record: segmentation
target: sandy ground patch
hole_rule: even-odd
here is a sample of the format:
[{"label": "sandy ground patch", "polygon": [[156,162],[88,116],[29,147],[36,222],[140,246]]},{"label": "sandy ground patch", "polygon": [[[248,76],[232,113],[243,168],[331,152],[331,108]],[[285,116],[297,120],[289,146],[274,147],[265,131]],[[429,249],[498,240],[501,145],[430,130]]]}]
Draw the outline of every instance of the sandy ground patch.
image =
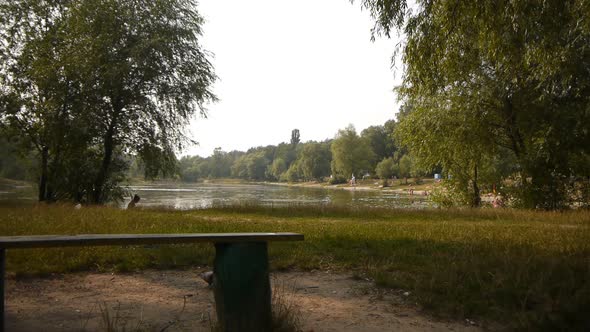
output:
[{"label": "sandy ground patch", "polygon": [[[128,331],[199,331],[210,331],[211,321],[215,317],[213,291],[197,276],[204,269],[193,269],[185,271],[147,271],[125,274],[89,273],[75,273],[42,278],[8,279],[6,293],[7,309],[7,331],[106,331],[104,317],[108,311],[109,320]],[[436,320],[419,312],[411,301],[411,295],[405,296],[399,292],[375,288],[370,281],[356,280],[347,275],[318,272],[299,272],[273,273],[272,280],[274,287],[283,290],[287,300],[292,302],[300,313],[302,331],[480,331],[480,328],[468,322],[452,322]]]}]

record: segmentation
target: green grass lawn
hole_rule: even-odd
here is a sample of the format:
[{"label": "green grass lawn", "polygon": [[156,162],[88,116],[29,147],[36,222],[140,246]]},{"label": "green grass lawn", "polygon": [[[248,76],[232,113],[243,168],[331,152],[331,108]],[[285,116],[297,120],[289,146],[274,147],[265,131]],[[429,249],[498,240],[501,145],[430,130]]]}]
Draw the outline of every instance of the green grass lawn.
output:
[{"label": "green grass lawn", "polygon": [[[428,312],[446,317],[476,319],[497,322],[510,329],[537,330],[588,330],[590,324],[590,211],[578,211],[559,213],[488,209],[474,210],[364,210],[323,207],[311,208],[294,207],[277,209],[249,206],[193,211],[137,210],[128,211],[109,208],[84,208],[78,211],[69,206],[18,206],[0,205],[0,235],[111,233],[268,232],[299,232],[305,234],[305,242],[274,243],[269,246],[272,269],[316,269],[348,272],[354,275],[371,278],[380,286],[410,291],[410,301],[419,303]],[[132,271],[147,268],[178,268],[212,263],[214,252],[211,245],[168,245],[155,248],[133,247],[104,247],[8,250],[7,270],[20,275],[87,270],[111,271]]]}]

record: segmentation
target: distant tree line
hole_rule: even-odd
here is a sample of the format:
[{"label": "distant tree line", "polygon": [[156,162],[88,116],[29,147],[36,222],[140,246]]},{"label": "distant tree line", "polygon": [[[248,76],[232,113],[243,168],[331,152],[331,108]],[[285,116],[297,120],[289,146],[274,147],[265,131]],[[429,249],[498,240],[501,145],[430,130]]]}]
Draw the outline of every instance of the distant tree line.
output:
[{"label": "distant tree line", "polygon": [[411,157],[396,145],[394,140],[395,120],[389,120],[384,125],[370,126],[358,134],[352,125],[338,131],[335,138],[319,142],[312,141],[300,142],[300,133],[298,129],[293,129],[290,141],[274,145],[252,148],[245,152],[236,151],[226,152],[216,148],[212,156],[205,158],[198,156],[184,156],[177,162],[180,180],[190,182],[218,178],[234,178],[255,181],[274,181],[287,182],[328,180],[332,183],[344,183],[354,175],[358,178],[368,175],[373,178],[407,177],[421,174],[413,169]]}]

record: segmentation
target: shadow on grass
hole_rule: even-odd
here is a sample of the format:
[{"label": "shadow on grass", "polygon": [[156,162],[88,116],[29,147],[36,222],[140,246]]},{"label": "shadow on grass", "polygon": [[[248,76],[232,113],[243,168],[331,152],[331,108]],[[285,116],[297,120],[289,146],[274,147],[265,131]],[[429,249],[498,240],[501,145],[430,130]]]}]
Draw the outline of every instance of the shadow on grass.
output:
[{"label": "shadow on grass", "polygon": [[373,279],[378,286],[410,290],[416,300],[428,311],[439,315],[456,318],[482,318],[505,323],[512,329],[557,331],[555,330],[590,330],[590,317],[587,313],[590,306],[590,250],[574,252],[563,252],[548,250],[540,250],[531,246],[489,242],[485,243],[445,242],[405,238],[375,241],[364,241],[352,236],[336,236],[314,248],[326,257],[323,264],[346,261],[349,268]]}]

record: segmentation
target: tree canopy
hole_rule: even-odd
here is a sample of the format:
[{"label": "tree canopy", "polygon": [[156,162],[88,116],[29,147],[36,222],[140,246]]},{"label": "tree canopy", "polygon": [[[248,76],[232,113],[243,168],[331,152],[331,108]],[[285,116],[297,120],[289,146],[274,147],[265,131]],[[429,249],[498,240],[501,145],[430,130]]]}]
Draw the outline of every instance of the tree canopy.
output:
[{"label": "tree canopy", "polygon": [[590,22],[590,1],[583,0],[517,1],[490,1],[467,2],[456,0],[420,1],[413,11],[404,11],[404,1],[382,1],[366,0],[361,4],[370,9],[376,19],[376,33],[388,33],[397,28],[407,37],[401,49],[404,68],[403,84],[398,91],[406,103],[414,108],[400,121],[398,137],[413,152],[422,168],[440,166],[456,180],[477,186],[478,170],[499,156],[508,154],[515,162],[515,168],[502,176],[513,179],[512,198],[522,206],[553,209],[565,206],[579,193],[577,178],[590,176],[585,166],[590,154],[590,132],[588,124],[590,108]]},{"label": "tree canopy", "polygon": [[55,199],[61,196],[101,203],[109,199],[120,180],[121,171],[127,168],[121,157],[126,154],[136,154],[143,160],[148,178],[172,170],[176,162],[175,155],[189,140],[183,129],[190,118],[197,114],[206,115],[205,103],[217,100],[209,88],[216,79],[208,54],[199,44],[202,20],[196,10],[196,2],[189,0],[137,1],[107,0],[92,1],[84,0],[49,1],[22,0],[0,4],[0,38],[5,41],[0,45],[0,73],[3,126],[14,133],[24,135],[37,150],[40,160],[39,200]]},{"label": "tree canopy", "polygon": [[357,133],[353,125],[350,125],[346,128],[339,131],[331,146],[332,156],[332,162],[331,166],[333,175],[349,179],[352,175],[359,176],[363,173],[372,171],[371,162],[374,158],[374,154],[367,140],[363,140]]}]

